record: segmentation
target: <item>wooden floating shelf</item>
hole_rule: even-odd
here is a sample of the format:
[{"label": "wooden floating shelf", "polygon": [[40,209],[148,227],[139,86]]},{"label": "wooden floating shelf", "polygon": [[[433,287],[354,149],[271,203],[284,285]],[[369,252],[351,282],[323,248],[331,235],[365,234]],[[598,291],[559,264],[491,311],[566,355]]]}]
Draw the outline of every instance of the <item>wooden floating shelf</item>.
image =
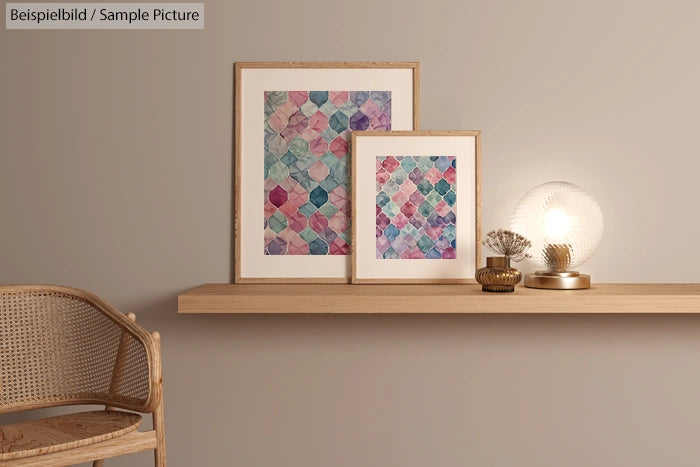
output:
[{"label": "wooden floating shelf", "polygon": [[514,293],[502,294],[484,293],[479,285],[361,285],[339,284],[205,284],[178,295],[178,313],[185,313],[700,313],[700,284],[595,284],[587,290],[551,290],[531,289],[519,286]]}]

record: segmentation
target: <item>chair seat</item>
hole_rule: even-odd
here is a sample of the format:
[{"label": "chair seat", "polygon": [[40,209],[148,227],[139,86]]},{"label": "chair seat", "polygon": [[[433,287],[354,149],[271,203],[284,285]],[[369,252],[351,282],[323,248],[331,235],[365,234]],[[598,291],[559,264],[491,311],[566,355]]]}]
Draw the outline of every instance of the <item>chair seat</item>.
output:
[{"label": "chair seat", "polygon": [[112,439],[126,434],[135,431],[141,423],[142,417],[138,414],[120,411],[111,411],[101,410],[70,414],[30,421],[0,426],[0,461],[23,458],[56,452],[89,445]]}]

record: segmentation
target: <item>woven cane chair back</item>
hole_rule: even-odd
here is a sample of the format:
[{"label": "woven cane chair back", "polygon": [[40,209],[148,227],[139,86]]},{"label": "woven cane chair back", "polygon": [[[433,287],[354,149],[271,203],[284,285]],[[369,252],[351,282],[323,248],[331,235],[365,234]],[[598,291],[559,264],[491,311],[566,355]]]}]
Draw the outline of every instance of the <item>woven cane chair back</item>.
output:
[{"label": "woven cane chair back", "polygon": [[0,286],[0,413],[45,407],[75,404],[102,404],[150,413],[158,402],[159,365],[154,363],[152,336],[132,323],[128,318],[92,294],[75,289],[41,286]]}]

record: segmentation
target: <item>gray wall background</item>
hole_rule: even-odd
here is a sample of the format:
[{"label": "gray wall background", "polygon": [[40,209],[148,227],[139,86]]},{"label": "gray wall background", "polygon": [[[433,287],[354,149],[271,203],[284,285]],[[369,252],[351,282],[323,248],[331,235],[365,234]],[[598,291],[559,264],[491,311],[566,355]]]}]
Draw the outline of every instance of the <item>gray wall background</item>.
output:
[{"label": "gray wall background", "polygon": [[[177,316],[176,294],[203,283],[231,281],[232,65],[234,61],[416,60],[422,63],[422,129],[483,129],[483,229],[505,226],[520,195],[541,182],[562,179],[582,185],[598,199],[606,216],[606,236],[597,254],[583,269],[599,282],[699,282],[697,237],[700,101],[700,4],[692,1],[474,2],[396,0],[343,2],[314,0],[255,2],[207,0],[204,31],[0,31],[0,283],[65,283],[95,292],[163,336],[168,454],[171,466],[228,465],[257,467],[456,466],[696,466],[700,459],[699,316]],[[150,465],[149,453],[109,462],[113,466]]]}]

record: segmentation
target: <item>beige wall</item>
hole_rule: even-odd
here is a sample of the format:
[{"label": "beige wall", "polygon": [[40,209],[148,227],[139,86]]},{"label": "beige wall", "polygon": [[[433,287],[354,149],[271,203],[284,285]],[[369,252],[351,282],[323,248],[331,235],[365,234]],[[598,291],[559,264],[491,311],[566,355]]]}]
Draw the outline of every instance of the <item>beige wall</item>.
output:
[{"label": "beige wall", "polygon": [[[600,282],[699,282],[697,235],[700,103],[700,4],[693,2],[580,1],[476,2],[398,0],[233,2],[207,1],[205,31],[0,31],[0,283],[42,282],[68,284],[93,291],[163,334],[169,459],[172,466],[229,465],[256,467],[459,466],[696,466],[700,457],[700,316],[178,316],[175,295],[200,283],[231,280],[232,62],[278,60],[415,60],[422,62],[422,121],[424,129],[483,129],[483,205],[485,230],[506,225],[515,202],[533,185],[557,178],[584,185],[600,202],[606,216],[606,235],[598,253],[584,269]],[[113,466],[149,465],[148,454],[111,462]]]}]

